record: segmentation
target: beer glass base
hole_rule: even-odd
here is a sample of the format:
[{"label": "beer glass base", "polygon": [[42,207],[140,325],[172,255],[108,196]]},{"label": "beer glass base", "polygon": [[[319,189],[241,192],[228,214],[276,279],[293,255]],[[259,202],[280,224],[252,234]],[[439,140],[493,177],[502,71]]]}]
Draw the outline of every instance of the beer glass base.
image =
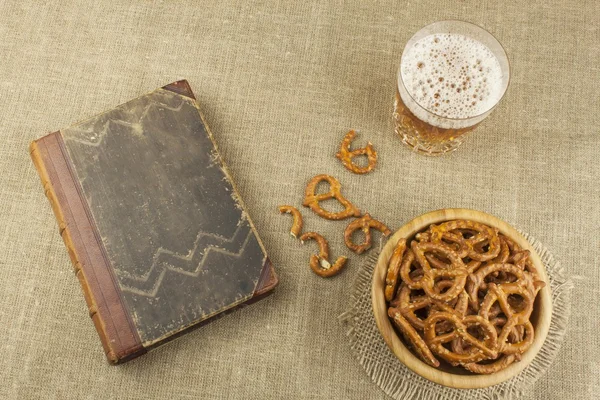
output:
[{"label": "beer glass base", "polygon": [[435,157],[450,153],[456,151],[463,142],[463,138],[446,141],[443,143],[430,143],[426,141],[418,139],[418,135],[413,134],[416,132],[406,132],[404,128],[396,125],[395,130],[396,134],[400,137],[403,143],[413,151],[420,154]]},{"label": "beer glass base", "polygon": [[475,126],[459,130],[453,129],[439,129],[425,123],[412,114],[404,104],[397,93],[394,100],[394,110],[393,115],[395,126],[395,132],[401,139],[404,144],[411,148],[414,152],[429,156],[440,156],[455,151],[463,142],[465,137]]}]

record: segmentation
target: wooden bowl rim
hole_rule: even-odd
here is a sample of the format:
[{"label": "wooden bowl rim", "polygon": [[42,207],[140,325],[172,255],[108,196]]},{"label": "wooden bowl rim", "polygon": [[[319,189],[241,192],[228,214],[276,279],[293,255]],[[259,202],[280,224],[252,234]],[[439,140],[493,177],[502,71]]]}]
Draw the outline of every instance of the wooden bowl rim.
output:
[{"label": "wooden bowl rim", "polygon": [[[385,342],[399,360],[411,370],[417,374],[431,381],[448,387],[468,389],[484,388],[501,383],[513,377],[522,371],[535,357],[544,343],[548,333],[552,312],[552,304],[549,283],[544,264],[537,253],[526,239],[510,225],[496,217],[480,211],[465,209],[441,209],[418,216],[403,226],[392,235],[384,247],[378,259],[372,278],[372,307],[377,326]],[[538,293],[537,308],[539,313],[536,328],[536,334],[532,345],[523,355],[521,361],[512,364],[504,370],[488,375],[464,375],[454,374],[431,367],[422,361],[411,352],[397,335],[388,317],[384,293],[385,281],[388,261],[398,240],[403,237],[409,238],[420,231],[433,224],[456,219],[465,219],[472,220],[492,226],[515,241],[523,248],[531,252],[531,259],[541,278],[547,285]]]}]

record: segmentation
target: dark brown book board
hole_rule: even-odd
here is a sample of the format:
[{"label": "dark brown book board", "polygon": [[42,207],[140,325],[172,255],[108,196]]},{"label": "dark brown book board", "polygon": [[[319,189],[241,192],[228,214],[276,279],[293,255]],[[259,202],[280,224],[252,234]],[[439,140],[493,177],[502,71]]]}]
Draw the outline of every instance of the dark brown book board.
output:
[{"label": "dark brown book board", "polygon": [[187,81],[177,81],[108,111],[32,142],[30,152],[59,225],[59,229],[82,287],[89,311],[99,335],[109,362],[115,364],[129,360],[242,306],[252,303],[270,294],[278,282],[275,272],[246,209],[220,156],[214,139],[201,114],[195,97]]}]

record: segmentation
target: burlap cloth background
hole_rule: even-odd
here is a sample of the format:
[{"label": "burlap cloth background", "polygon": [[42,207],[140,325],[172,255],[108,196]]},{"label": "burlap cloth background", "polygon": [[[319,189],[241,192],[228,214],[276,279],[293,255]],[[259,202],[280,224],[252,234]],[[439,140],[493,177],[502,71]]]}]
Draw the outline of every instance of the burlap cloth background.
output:
[{"label": "burlap cloth background", "polygon": [[[414,216],[442,207],[467,207],[489,212],[527,231],[542,242],[562,264],[575,283],[570,328],[554,366],[536,384],[531,399],[597,399],[600,395],[599,281],[600,217],[600,129],[600,2],[536,0],[418,1],[242,1],[224,0],[172,2],[64,1],[56,2],[0,1],[0,14],[0,399],[156,398],[305,399],[317,398],[386,399],[354,358],[337,317],[347,306],[348,294],[362,258],[353,255],[345,272],[330,281],[315,277],[306,264],[313,245],[303,247],[288,236],[289,218],[277,215],[276,204],[300,204],[305,182],[317,172],[337,175],[348,198],[395,229]],[[281,285],[271,298],[231,315],[122,367],[108,367],[52,214],[27,153],[27,142],[179,78],[189,78],[233,175],[281,278]],[[432,21],[451,18],[470,20],[491,30],[506,47],[512,66],[511,88],[500,106],[454,156],[430,159],[408,152],[393,134],[391,112],[396,68],[404,43],[418,28]],[[345,131],[356,128],[378,148],[380,159],[379,169],[366,176],[353,176],[333,156]],[[342,243],[343,222],[327,222],[306,211],[306,225],[329,238],[333,255],[348,254]]]}]

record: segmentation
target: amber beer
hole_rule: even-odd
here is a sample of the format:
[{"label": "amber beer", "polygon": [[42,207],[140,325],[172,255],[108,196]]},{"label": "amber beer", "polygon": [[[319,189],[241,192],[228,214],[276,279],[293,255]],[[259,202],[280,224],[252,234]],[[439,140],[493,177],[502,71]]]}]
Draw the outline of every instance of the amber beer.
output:
[{"label": "amber beer", "polygon": [[469,23],[457,21],[441,21],[425,27],[411,38],[404,49],[398,75],[398,83],[395,99],[394,114],[396,129],[403,142],[418,152],[429,155],[437,155],[456,150],[466,135],[488,116],[503,96],[508,85],[509,73],[507,56],[501,46],[493,36],[481,28]]}]

